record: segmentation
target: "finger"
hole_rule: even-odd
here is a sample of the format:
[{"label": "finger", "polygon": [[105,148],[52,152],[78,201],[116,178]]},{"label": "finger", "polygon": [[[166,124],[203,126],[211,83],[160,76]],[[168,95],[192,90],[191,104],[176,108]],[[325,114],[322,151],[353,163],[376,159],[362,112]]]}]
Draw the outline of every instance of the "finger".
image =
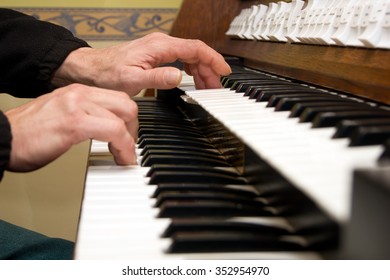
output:
[{"label": "finger", "polygon": [[196,65],[189,65],[190,72],[192,73],[196,88],[199,89],[203,89],[207,88],[206,85],[203,80],[199,74],[198,69]]},{"label": "finger", "polygon": [[220,76],[215,74],[210,68],[204,65],[200,64],[198,65],[194,65],[193,68],[196,68],[191,72],[195,72],[194,76],[198,76],[199,75],[198,79],[202,80],[203,85],[204,83],[204,88],[220,88],[222,87],[221,80]]},{"label": "finger", "polygon": [[182,78],[182,74],[180,70],[176,68],[172,67],[160,67],[152,69],[146,70],[142,70],[137,77],[138,81],[137,82],[145,88],[171,89],[179,85]]},{"label": "finger", "polygon": [[127,129],[132,137],[133,137],[135,143],[137,143],[138,139],[138,133],[139,123],[138,119],[133,120],[135,121],[127,122],[126,125]]},{"label": "finger", "polygon": [[108,142],[110,150],[114,157],[115,162],[121,165],[134,164],[136,163],[135,144],[133,138],[128,131],[124,122],[118,118],[113,119],[111,118],[103,118],[90,115],[86,115],[80,122],[77,128],[81,135],[80,139],[86,140],[89,139],[94,139],[106,142]]},{"label": "finger", "polygon": [[201,43],[194,43],[200,45],[198,48],[193,50],[193,56],[184,57],[184,58],[180,56],[182,51],[180,48],[178,56],[181,61],[184,62],[184,69],[187,74],[194,76],[194,80],[197,88],[199,89],[208,88],[219,88],[222,86],[220,82],[220,77],[223,75],[227,75],[231,73],[230,66],[224,61],[223,57],[218,54],[208,47],[200,42]]},{"label": "finger", "polygon": [[186,63],[184,63],[183,66],[184,66],[184,70],[188,75],[193,76],[193,75],[190,68],[190,64]]},{"label": "finger", "polygon": [[135,149],[133,153],[129,153],[129,150],[123,149],[125,150],[117,149],[113,142],[109,142],[108,146],[111,153],[114,157],[114,161],[115,161],[117,165],[136,165],[136,160]]},{"label": "finger", "polygon": [[174,52],[174,56],[178,59],[185,63],[194,64],[202,64],[206,65],[210,68],[218,75],[227,75],[231,73],[231,68],[225,61],[222,55],[217,52],[208,46],[204,42],[197,40],[184,40],[179,38],[169,37],[174,41],[169,43],[175,45],[175,48],[169,48]]},{"label": "finger", "polygon": [[[231,69],[224,59],[222,55],[217,52],[200,40],[191,40],[172,37],[165,34],[157,33],[153,33],[143,38],[147,45],[153,47],[153,60],[158,64],[152,66],[155,66],[179,60],[184,63],[193,64],[202,64],[206,65],[214,71],[215,75],[227,75],[231,73]],[[158,41],[158,44],[154,43]]]},{"label": "finger", "polygon": [[[115,114],[110,111],[103,108],[95,104],[91,103],[88,107],[84,109],[86,113],[90,115],[97,116],[104,119],[110,119],[115,120],[118,118]],[[124,122],[127,129],[130,134],[133,138],[136,143],[138,139],[138,118],[135,119],[130,121]]]},{"label": "finger", "polygon": [[96,88],[92,88],[94,89],[90,91],[84,95],[89,101],[91,101],[99,106],[108,110],[112,112],[117,116],[127,122],[130,122],[136,119],[138,114],[138,110],[137,105],[127,94],[123,92],[104,89]]}]

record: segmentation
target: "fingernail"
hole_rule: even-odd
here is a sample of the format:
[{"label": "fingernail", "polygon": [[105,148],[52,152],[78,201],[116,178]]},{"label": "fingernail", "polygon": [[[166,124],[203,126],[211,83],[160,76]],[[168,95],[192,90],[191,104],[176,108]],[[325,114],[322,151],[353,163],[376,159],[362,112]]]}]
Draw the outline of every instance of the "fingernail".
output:
[{"label": "fingernail", "polygon": [[175,86],[179,85],[181,81],[182,77],[181,72],[179,70],[175,70],[173,71],[167,71],[164,76],[165,81],[168,85]]},{"label": "fingernail", "polygon": [[225,62],[228,69],[228,71],[226,75],[228,75],[232,73],[232,70],[230,66],[227,62]]}]

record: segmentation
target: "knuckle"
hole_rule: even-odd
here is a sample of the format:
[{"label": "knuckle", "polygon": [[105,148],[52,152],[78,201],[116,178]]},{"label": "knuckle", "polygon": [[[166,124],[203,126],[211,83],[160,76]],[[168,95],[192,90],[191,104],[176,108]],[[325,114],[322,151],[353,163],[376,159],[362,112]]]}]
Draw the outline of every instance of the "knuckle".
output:
[{"label": "knuckle", "polygon": [[204,47],[205,45],[206,44],[202,41],[198,39],[191,39],[192,43],[197,47]]},{"label": "knuckle", "polygon": [[82,108],[84,103],[86,99],[85,94],[87,87],[77,84],[73,84],[65,88],[67,89],[62,91],[57,95],[58,99],[58,103],[62,106],[60,106],[64,112],[66,117],[66,121],[76,126],[81,122],[84,115]]},{"label": "knuckle", "polygon": [[118,91],[118,96],[121,100],[121,102],[122,102],[128,106],[132,109],[137,110],[135,109],[138,109],[133,107],[137,107],[136,102],[135,102],[130,98],[129,94],[123,91]]},{"label": "knuckle", "polygon": [[136,103],[137,102],[135,102],[131,100],[129,108],[131,109],[129,110],[130,116],[130,120],[134,120],[137,119],[138,113],[138,107]]},{"label": "knuckle", "polygon": [[86,87],[78,84],[73,84],[68,86],[62,90],[58,92],[58,97],[61,98],[65,105],[76,105],[84,99],[83,94],[87,89]]},{"label": "knuckle", "polygon": [[111,135],[115,138],[123,136],[127,131],[125,125],[125,124],[122,120],[118,119],[114,119],[116,120],[113,120],[110,128],[111,130]]},{"label": "knuckle", "polygon": [[75,94],[79,94],[88,90],[89,87],[86,86],[81,84],[75,83],[70,85],[63,89],[66,89],[66,93],[67,92]]},{"label": "knuckle", "polygon": [[159,32],[153,32],[149,34],[148,37],[152,39],[159,39],[167,36],[166,34]]},{"label": "knuckle", "polygon": [[132,100],[128,94],[124,92],[119,92],[120,94],[122,105],[123,103],[125,107],[126,116],[125,121],[131,121],[137,118],[138,114],[138,107],[136,102]]}]

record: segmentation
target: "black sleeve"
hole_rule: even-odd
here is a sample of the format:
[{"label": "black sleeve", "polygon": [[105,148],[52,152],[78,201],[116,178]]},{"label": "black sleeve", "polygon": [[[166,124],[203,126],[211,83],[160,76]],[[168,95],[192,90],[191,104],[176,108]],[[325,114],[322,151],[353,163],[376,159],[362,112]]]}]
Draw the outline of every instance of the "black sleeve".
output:
[{"label": "black sleeve", "polygon": [[0,111],[0,182],[2,178],[4,171],[6,168],[8,164],[10,155],[12,138],[10,125],[5,115]]},{"label": "black sleeve", "polygon": [[12,10],[0,8],[0,92],[6,92],[18,97],[35,97],[53,90],[54,88],[51,83],[51,79],[54,73],[65,59],[69,53],[78,48],[83,47],[89,47],[86,42],[73,36],[71,32],[60,26],[51,23],[38,20],[33,17]]}]

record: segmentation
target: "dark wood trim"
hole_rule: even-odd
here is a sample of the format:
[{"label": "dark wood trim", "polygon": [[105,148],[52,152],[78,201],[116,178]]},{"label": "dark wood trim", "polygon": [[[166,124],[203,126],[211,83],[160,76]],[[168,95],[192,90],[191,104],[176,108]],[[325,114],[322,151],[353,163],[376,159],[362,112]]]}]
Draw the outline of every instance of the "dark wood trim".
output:
[{"label": "dark wood trim", "polygon": [[228,55],[234,55],[244,58],[244,63],[248,66],[292,78],[305,81],[315,84],[367,98],[390,104],[390,51],[386,50],[355,48],[349,48],[326,46],[320,46],[265,42],[247,41],[226,39],[224,44],[220,46],[218,50],[222,53]]}]

